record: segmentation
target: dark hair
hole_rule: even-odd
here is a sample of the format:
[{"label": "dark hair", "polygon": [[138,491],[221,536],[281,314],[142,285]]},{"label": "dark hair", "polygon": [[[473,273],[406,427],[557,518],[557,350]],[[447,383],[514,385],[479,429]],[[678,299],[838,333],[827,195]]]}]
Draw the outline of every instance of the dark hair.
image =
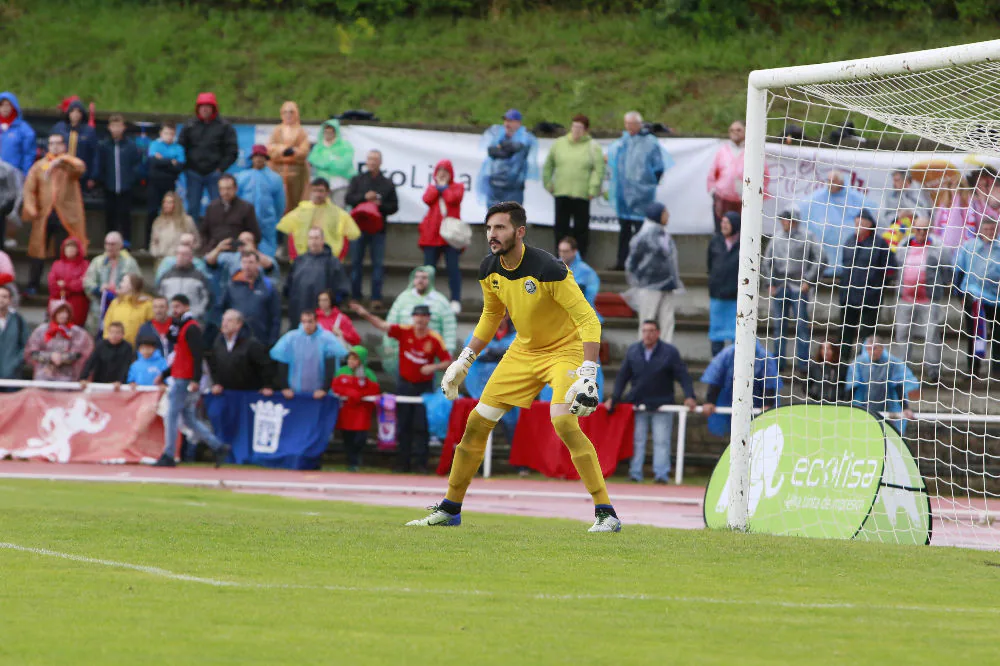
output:
[{"label": "dark hair", "polygon": [[10,284],[0,284],[0,290],[3,290],[7,292],[12,301],[15,297],[15,292],[13,288]]},{"label": "dark hair", "polygon": [[559,244],[565,243],[569,244],[574,251],[578,250],[578,244],[575,238],[571,236],[564,236],[559,242]]},{"label": "dark hair", "polygon": [[124,276],[129,279],[134,293],[139,294],[143,292],[144,286],[144,280],[141,275],[134,273],[129,273]]},{"label": "dark hair", "polygon": [[116,122],[120,122],[124,124],[125,123],[125,119],[123,115],[119,113],[112,113],[108,118],[108,123],[110,124]]},{"label": "dark hair", "polygon": [[259,261],[259,257],[255,251],[251,250],[243,250],[240,254],[242,258],[252,256]]},{"label": "dark hair", "polygon": [[644,326],[648,324],[654,326],[659,332],[660,328],[659,323],[655,320],[651,319],[647,319],[642,321],[641,325]]},{"label": "dark hair", "polygon": [[152,297],[152,301],[160,300],[167,301],[169,302],[167,298],[165,296],[161,295],[155,295]]},{"label": "dark hair", "polygon": [[224,180],[228,180],[232,181],[233,185],[236,186],[237,185],[235,177],[229,173],[223,173],[219,178],[217,182],[220,182]]},{"label": "dark hair", "polygon": [[333,291],[328,289],[329,290],[324,290],[317,294],[317,308],[319,304],[319,298],[324,295],[328,297],[332,306],[337,305],[336,300],[334,296]]},{"label": "dark hair", "polygon": [[171,121],[168,121],[161,124],[161,129],[171,129],[176,130],[176,123],[175,123]]},{"label": "dark hair", "polygon": [[300,320],[303,316],[307,316],[315,319],[317,316],[315,311],[311,309],[303,309],[300,313]]},{"label": "dark hair", "polygon": [[111,328],[117,328],[124,332],[125,328],[123,323],[118,321],[114,321],[113,323],[112,321],[108,327],[110,331]]},{"label": "dark hair", "polygon": [[186,306],[190,306],[190,299],[184,293],[179,293],[171,297],[171,302],[176,302]]},{"label": "dark hair", "polygon": [[572,122],[578,122],[582,124],[586,128],[584,129],[589,129],[589,119],[586,115],[578,114],[572,117]]},{"label": "dark hair", "polygon": [[513,201],[503,201],[490,206],[486,213],[484,222],[488,222],[491,217],[498,214],[508,214],[512,224],[515,228],[526,226],[527,221],[526,212],[522,205]]},{"label": "dark hair", "polygon": [[325,179],[321,177],[317,177],[310,182],[310,186],[321,186],[329,190],[330,186],[329,182]]}]

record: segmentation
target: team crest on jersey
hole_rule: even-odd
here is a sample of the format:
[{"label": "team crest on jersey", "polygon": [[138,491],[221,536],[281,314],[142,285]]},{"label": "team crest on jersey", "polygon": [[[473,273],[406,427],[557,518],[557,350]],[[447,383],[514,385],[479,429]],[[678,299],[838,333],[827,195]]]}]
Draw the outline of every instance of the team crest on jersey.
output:
[{"label": "team crest on jersey", "polygon": [[525,290],[528,294],[534,294],[537,290],[537,285],[533,280],[529,278],[525,282],[524,286]]},{"label": "team crest on jersey", "polygon": [[433,349],[432,342],[428,341],[424,343],[424,352],[426,353],[430,353]]}]

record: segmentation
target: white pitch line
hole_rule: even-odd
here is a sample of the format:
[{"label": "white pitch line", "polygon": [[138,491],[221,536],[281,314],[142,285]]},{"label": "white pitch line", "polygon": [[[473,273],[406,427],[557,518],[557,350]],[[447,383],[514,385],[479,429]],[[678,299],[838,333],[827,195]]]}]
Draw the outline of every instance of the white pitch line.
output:
[{"label": "white pitch line", "polygon": [[746,600],[727,598],[674,596],[639,594],[555,594],[537,593],[533,594],[501,593],[472,589],[449,590],[400,587],[278,584],[231,581],[179,573],[156,567],[78,555],[45,549],[0,542],[0,549],[56,558],[76,562],[139,572],[172,580],[218,587],[271,590],[299,590],[440,596],[481,596],[501,598],[512,597],[541,601],[637,601],[701,605],[749,606],[810,610],[862,610],[951,614],[971,614],[1000,615],[1000,608],[944,607],[909,605],[800,602],[762,599],[758,600]]},{"label": "white pitch line", "polygon": [[[146,483],[195,487],[259,490],[302,490],[320,492],[344,491],[378,493],[443,495],[444,487],[310,482],[233,480],[167,476],[132,476],[127,473],[115,476],[78,474],[14,473],[2,472],[0,479],[97,482],[102,483]],[[578,492],[521,490],[513,489],[505,490],[482,488],[472,488],[467,492],[469,496],[554,499],[575,499],[591,503],[592,499],[588,493]],[[614,500],[697,506],[702,506],[703,499],[662,496],[616,495]]]}]

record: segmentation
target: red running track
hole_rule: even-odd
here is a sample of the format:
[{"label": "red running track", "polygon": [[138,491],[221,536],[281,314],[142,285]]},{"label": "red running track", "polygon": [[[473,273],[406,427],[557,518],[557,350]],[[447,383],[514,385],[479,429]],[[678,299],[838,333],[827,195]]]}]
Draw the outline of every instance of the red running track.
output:
[{"label": "red running track", "polygon": [[[308,499],[356,502],[366,504],[413,508],[417,516],[442,497],[446,483],[441,477],[335,472],[278,470],[249,467],[226,467],[219,469],[200,467],[157,468],[135,465],[58,464],[33,461],[0,461],[0,478],[132,483],[149,483],[226,489],[237,492],[262,493]],[[518,479],[477,479],[472,484],[465,502],[467,511],[593,521],[592,500],[579,481]],[[693,486],[656,486],[611,482],[608,487],[617,512],[625,524],[638,524],[681,529],[702,529],[704,525],[702,506],[704,488]],[[934,519],[932,544],[995,549],[1000,548],[1000,529],[982,522],[984,514],[1000,515],[1000,501],[955,503],[942,498],[932,498]]]}]

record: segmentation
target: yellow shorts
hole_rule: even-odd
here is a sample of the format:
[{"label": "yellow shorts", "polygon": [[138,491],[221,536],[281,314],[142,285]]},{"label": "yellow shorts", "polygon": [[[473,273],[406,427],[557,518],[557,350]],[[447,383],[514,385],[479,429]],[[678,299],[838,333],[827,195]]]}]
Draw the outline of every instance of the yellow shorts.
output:
[{"label": "yellow shorts", "polygon": [[564,402],[564,396],[576,379],[576,371],[584,361],[582,344],[577,344],[555,353],[533,354],[510,349],[506,353],[489,379],[479,401],[489,406],[503,409],[513,407],[528,408],[545,386],[550,385],[553,391],[553,402],[558,403]]}]

